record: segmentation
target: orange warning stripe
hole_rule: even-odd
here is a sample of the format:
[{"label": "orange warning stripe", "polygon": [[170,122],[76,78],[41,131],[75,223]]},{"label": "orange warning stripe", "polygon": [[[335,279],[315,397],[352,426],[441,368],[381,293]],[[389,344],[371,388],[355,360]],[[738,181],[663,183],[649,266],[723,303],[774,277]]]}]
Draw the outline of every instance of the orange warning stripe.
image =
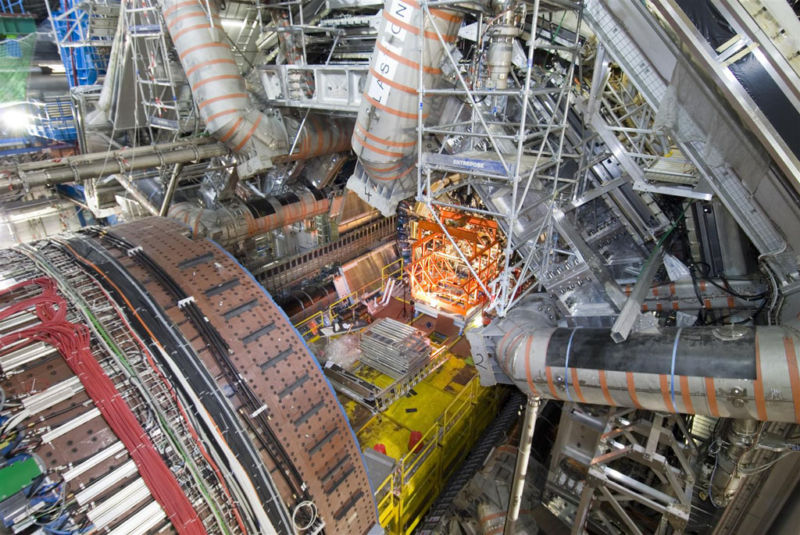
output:
[{"label": "orange warning stripe", "polygon": [[[205,23],[204,24],[196,25],[182,29],[172,36],[173,42],[177,42],[179,38],[192,31],[204,29],[210,30],[212,28],[209,24]],[[214,25],[215,28],[224,31],[224,28],[220,25]],[[226,44],[222,46],[227,46]]]},{"label": "orange warning stripe", "polygon": [[213,42],[205,43],[191,47],[185,50],[181,53],[179,57],[181,60],[191,53],[207,48],[220,47],[225,48],[229,45],[223,43]]},{"label": "orange warning stripe", "polygon": [[[419,35],[419,28],[405,22],[391,15],[384,9],[383,14],[384,19],[394,25],[404,29],[415,35]],[[435,41],[439,40],[437,33],[433,31],[424,31],[424,37],[426,38]],[[448,43],[453,43],[457,40],[455,35],[453,35],[442,33],[442,40]]]},{"label": "orange warning stripe", "polygon": [[412,87],[401,84],[390,79],[382,75],[373,68],[370,68],[369,71],[373,76],[389,86],[409,94],[414,95],[418,95],[417,89]]},{"label": "orange warning stripe", "polygon": [[186,76],[189,76],[198,70],[202,68],[210,65],[221,64],[229,64],[236,65],[236,63],[233,59],[222,58],[220,59],[216,59],[203,62],[197,64],[186,71]]},{"label": "orange warning stripe", "polygon": [[245,117],[240,117],[234,124],[219,140],[224,143],[233,136],[240,125],[243,121]]},{"label": "orange warning stripe", "polygon": [[659,375],[660,388],[665,405],[669,411],[674,413],[677,412],[672,402],[669,388],[667,375],[663,374]]},{"label": "orange warning stripe", "polygon": [[714,381],[712,377],[705,377],[706,392],[710,413],[715,417],[719,417],[720,415],[717,403]]},{"label": "orange warning stripe", "polygon": [[508,365],[508,360],[510,357],[510,350],[517,342],[521,338],[526,335],[524,332],[520,332],[520,333],[510,340],[505,350],[504,365],[507,369]]},{"label": "orange warning stripe", "polygon": [[254,132],[262,119],[263,115],[259,114],[257,119],[242,141],[236,146],[233,149],[234,152],[238,152],[247,142],[251,137]]},{"label": "orange warning stripe", "polygon": [[547,366],[545,368],[548,385],[551,394],[555,399],[559,400],[561,399],[556,390],[553,382],[552,375],[551,367]]},{"label": "orange warning stripe", "polygon": [[[375,100],[371,97],[365,92],[363,95],[371,104],[377,108],[399,117],[409,119],[417,119],[417,113],[407,113],[384,105]],[[427,118],[427,114],[423,114],[423,118]]]},{"label": "orange warning stripe", "polygon": [[369,139],[388,146],[393,147],[401,148],[408,147],[412,147],[416,146],[417,142],[416,140],[409,142],[398,142],[386,139],[375,135],[368,132],[360,123],[361,122],[356,121],[355,125],[357,130],[358,130],[365,136]]},{"label": "orange warning stripe", "polygon": [[583,395],[579,384],[579,380],[576,368],[570,368],[572,379],[572,384],[576,394],[580,402],[585,404],[586,401]]},{"label": "orange warning stripe", "polygon": [[[419,69],[419,63],[404,57],[390,50],[379,41],[376,44],[376,48],[388,56],[402,64],[417,70]],[[423,71],[427,73],[437,75],[442,73],[441,69],[427,66],[423,66]]]},{"label": "orange warning stripe", "polygon": [[531,394],[535,396],[539,396],[538,390],[536,388],[532,380],[531,365],[531,348],[533,339],[533,335],[530,335],[526,343],[525,356],[525,369],[527,384],[529,388]]},{"label": "orange warning stripe", "polygon": [[602,391],[605,399],[607,403],[611,406],[617,406],[610,394],[607,383],[606,375],[604,370],[599,370],[599,379]]},{"label": "orange warning stripe", "polygon": [[628,391],[631,399],[635,407],[639,409],[643,408],[640,404],[637,396],[635,386],[633,374],[632,372],[626,372],[626,378]]},{"label": "orange warning stripe", "polygon": [[206,78],[194,84],[191,88],[193,92],[198,88],[209,83],[211,83],[222,80],[236,80],[241,79],[241,76],[237,74],[231,74],[227,75],[219,75]]},{"label": "orange warning stripe", "polygon": [[366,148],[371,151],[388,157],[397,158],[401,158],[407,155],[403,153],[394,152],[385,150],[375,146],[371,144],[358,132],[354,132],[353,136]]},{"label": "orange warning stripe", "polygon": [[167,24],[167,28],[171,31],[174,26],[181,21],[191,18],[198,17],[207,18],[207,13],[198,7],[198,9],[189,11],[189,12],[179,16],[174,19]]},{"label": "orange warning stripe", "polygon": [[214,120],[222,116],[231,114],[240,113],[240,109],[229,109],[214,114],[207,118],[206,120],[206,124],[210,123]]},{"label": "orange warning stripe", "polygon": [[416,167],[412,165],[407,169],[403,172],[390,177],[371,177],[384,182],[388,182],[397,180],[401,179],[410,173]]},{"label": "orange warning stripe", "polygon": [[507,348],[506,346],[508,342],[508,340],[511,335],[516,329],[514,328],[504,334],[500,341],[496,347],[496,353],[495,358],[498,360],[502,358],[505,364],[505,359],[504,355]]},{"label": "orange warning stripe", "polygon": [[763,421],[767,421],[767,415],[764,392],[760,358],[760,350],[758,332],[756,332],[755,339],[756,374],[756,378],[754,382],[754,399],[759,420]]},{"label": "orange warning stripe", "polygon": [[[461,22],[463,17],[456,14],[451,14],[450,12],[438,9],[429,9],[429,12],[434,16],[443,20],[446,20],[450,22]],[[416,1],[412,0],[402,0],[406,3],[410,5],[415,8],[419,9],[420,5]]]},{"label": "orange warning stripe", "polygon": [[680,376],[680,384],[682,400],[684,405],[684,408],[687,413],[694,414],[695,412],[692,402],[689,384],[689,378],[686,376]]},{"label": "orange warning stripe", "polygon": [[202,102],[198,105],[198,109],[201,109],[208,105],[224,100],[231,99],[239,99],[243,98],[247,100],[248,96],[246,93],[230,93],[216,97],[206,100]]},{"label": "orange warning stripe", "polygon": [[201,6],[197,0],[188,0],[174,5],[168,9],[164,10],[163,15],[166,18],[170,16],[175,12],[184,7],[191,6]]},{"label": "orange warning stripe", "polygon": [[784,346],[787,362],[789,374],[792,397],[794,405],[795,415],[796,422],[800,423],[800,370],[798,370],[797,358],[793,340],[788,337],[784,337]]}]

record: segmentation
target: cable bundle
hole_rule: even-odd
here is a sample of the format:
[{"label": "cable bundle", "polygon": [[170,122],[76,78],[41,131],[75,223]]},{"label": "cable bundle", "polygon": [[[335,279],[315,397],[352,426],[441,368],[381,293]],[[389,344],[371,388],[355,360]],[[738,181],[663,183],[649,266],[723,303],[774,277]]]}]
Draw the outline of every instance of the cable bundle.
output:
[{"label": "cable bundle", "polygon": [[0,321],[34,305],[41,324],[0,337],[0,350],[23,341],[26,345],[35,341],[41,341],[56,347],[69,366],[79,379],[106,421],[125,446],[147,486],[178,532],[184,534],[206,534],[205,529],[197,514],[172,473],[156,450],[149,437],[113,383],[91,353],[90,344],[91,338],[89,329],[84,325],[72,323],[66,320],[67,303],[57,292],[55,282],[51,279],[44,277],[21,282],[0,292],[1,296],[26,286],[37,285],[41,288],[41,294],[16,303],[0,311]]}]

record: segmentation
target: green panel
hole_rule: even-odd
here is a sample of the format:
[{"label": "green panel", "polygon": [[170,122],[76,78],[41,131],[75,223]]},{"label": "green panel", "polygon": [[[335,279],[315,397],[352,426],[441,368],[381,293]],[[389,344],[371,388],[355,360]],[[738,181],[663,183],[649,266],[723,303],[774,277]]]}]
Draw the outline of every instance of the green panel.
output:
[{"label": "green panel", "polygon": [[27,486],[38,476],[42,473],[40,466],[36,459],[32,457],[27,459],[18,461],[10,465],[0,469],[0,501],[2,501],[18,492]]},{"label": "green panel", "polygon": [[36,30],[36,26],[35,19],[32,17],[5,15],[7,16],[0,16],[0,33],[9,37],[14,36],[34,33]]},{"label": "green panel", "polygon": [[17,39],[8,39],[0,42],[0,90],[0,103],[27,101],[27,85],[36,37],[36,33]]}]

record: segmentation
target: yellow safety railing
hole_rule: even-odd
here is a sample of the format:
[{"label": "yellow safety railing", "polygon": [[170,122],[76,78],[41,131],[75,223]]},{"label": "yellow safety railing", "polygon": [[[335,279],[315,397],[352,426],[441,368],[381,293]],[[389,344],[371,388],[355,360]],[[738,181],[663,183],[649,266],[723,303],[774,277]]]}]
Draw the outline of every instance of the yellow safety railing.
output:
[{"label": "yellow safety railing", "polygon": [[463,460],[480,433],[496,414],[499,398],[500,389],[480,387],[477,375],[457,395],[434,424],[426,431],[417,446],[398,461],[397,467],[376,490],[375,496],[381,525],[392,535],[408,535],[413,531],[441,491],[445,483]]},{"label": "yellow safety railing", "polygon": [[[363,296],[377,289],[376,286],[379,282],[382,293],[386,288],[386,284],[390,278],[400,279],[403,272],[403,259],[399,258],[382,268],[380,279],[375,279],[367,283],[360,288],[339,299],[324,309],[306,318],[294,326],[307,342],[311,343],[320,339],[320,328],[326,325],[333,325],[337,319],[357,306]],[[343,303],[347,303],[347,307],[339,308]]]}]

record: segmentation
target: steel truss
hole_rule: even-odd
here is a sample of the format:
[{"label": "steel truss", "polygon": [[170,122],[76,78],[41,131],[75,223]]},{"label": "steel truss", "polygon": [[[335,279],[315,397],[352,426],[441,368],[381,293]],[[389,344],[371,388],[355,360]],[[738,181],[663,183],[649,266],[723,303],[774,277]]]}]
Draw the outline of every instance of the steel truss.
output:
[{"label": "steel truss", "polygon": [[641,519],[634,520],[625,505],[632,502],[649,509],[660,515],[653,532],[660,535],[668,532],[670,525],[675,532],[682,532],[688,522],[696,477],[691,464],[697,456],[697,450],[680,415],[654,413],[652,421],[639,417],[635,410],[630,409],[610,413],[589,467],[571,533],[577,535],[583,533],[587,521],[592,516],[592,521],[608,527],[610,532],[618,531],[613,526],[624,526],[627,532],[639,535],[644,533]]},{"label": "steel truss", "polygon": [[[556,239],[540,239],[541,235],[553,236],[557,210],[561,200],[572,196],[576,181],[566,170],[571,162],[580,161],[580,154],[564,149],[572,96],[571,89],[580,47],[580,33],[575,31],[564,46],[551,37],[549,41],[536,39],[541,5],[538,0],[533,5],[524,79],[509,85],[509,89],[499,89],[479,84],[477,76],[465,76],[431,14],[430,8],[449,6],[451,2],[442,1],[422,2],[421,33],[426,23],[431,24],[446,53],[449,67],[456,75],[457,83],[453,89],[425,88],[421,69],[419,79],[417,198],[428,207],[440,228],[489,299],[488,308],[502,316],[520,299],[536,287],[534,283],[562,252]],[[475,271],[438,214],[440,208],[460,210],[477,215],[495,217],[507,236],[499,275],[485,284]],[[422,99],[436,96],[453,96],[465,102],[450,122],[428,129],[422,118]],[[548,74],[534,65],[534,57],[546,49],[568,59],[568,67]],[[479,194],[484,206],[475,206],[450,202],[446,196],[450,191],[467,187]],[[458,147],[454,152],[425,152],[423,140],[426,135],[441,136],[443,147]],[[437,190],[432,186],[435,179],[454,173],[464,176],[449,189]],[[519,106],[519,122],[510,122],[496,111],[508,105]],[[503,31],[514,36],[514,27],[506,23],[501,27],[483,26],[479,21],[477,35],[482,36],[484,32]],[[580,26],[583,2],[576,2],[571,10]],[[473,59],[472,72],[479,72],[481,58]]]}]

